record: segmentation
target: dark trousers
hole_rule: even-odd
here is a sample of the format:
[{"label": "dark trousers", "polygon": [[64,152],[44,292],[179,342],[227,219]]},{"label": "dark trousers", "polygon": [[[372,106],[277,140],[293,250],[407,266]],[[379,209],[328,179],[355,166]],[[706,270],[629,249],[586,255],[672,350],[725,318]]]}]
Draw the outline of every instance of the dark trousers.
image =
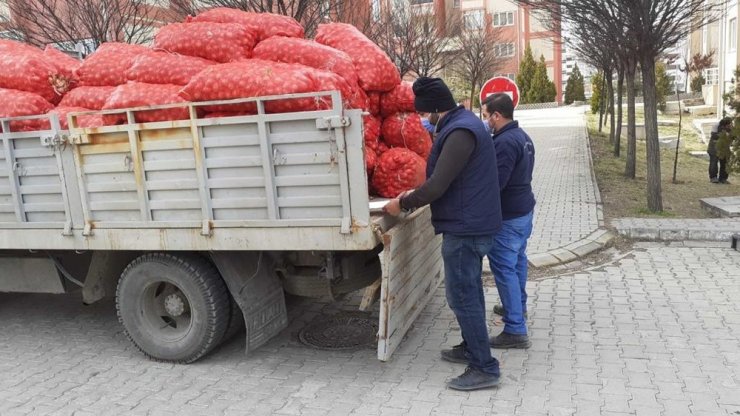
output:
[{"label": "dark trousers", "polygon": [[488,374],[500,375],[499,361],[492,357],[490,350],[483,289],[481,277],[482,269],[482,259],[490,250],[493,243],[493,236],[459,236],[443,233],[442,254],[444,263],[446,295],[449,306],[454,313],[458,322],[465,347],[464,353],[469,362],[470,366]]},{"label": "dark trousers", "polygon": [[714,155],[710,155],[709,168],[709,173],[710,179],[717,179],[720,181],[726,181],[729,176],[726,169],[726,159],[721,159]]}]

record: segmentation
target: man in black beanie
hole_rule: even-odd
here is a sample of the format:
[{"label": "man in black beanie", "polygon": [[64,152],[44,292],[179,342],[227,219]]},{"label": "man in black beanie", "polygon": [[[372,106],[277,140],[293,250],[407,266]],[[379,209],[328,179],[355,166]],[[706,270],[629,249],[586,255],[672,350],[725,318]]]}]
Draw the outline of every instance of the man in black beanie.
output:
[{"label": "man in black beanie", "polygon": [[456,104],[450,91],[440,78],[421,77],[413,85],[416,112],[438,113],[437,135],[427,162],[427,181],[415,191],[405,193],[386,204],[385,211],[391,215],[430,204],[432,213],[432,223],[437,234],[443,234],[442,254],[444,263],[447,300],[459,323],[463,340],[461,344],[440,353],[443,360],[469,365],[464,373],[448,382],[448,387],[457,390],[473,390],[497,386],[500,376],[499,364],[490,352],[482,279],[482,260],[493,244],[493,236],[501,227],[501,209],[496,155],[491,138],[480,119],[473,113]]}]

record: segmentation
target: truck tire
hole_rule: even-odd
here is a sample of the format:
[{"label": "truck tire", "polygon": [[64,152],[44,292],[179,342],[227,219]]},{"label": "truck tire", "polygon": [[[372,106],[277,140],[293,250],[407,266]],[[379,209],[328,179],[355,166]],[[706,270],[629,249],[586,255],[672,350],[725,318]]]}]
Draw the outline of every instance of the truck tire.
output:
[{"label": "truck tire", "polygon": [[228,291],[216,268],[202,257],[188,255],[174,255],[162,253],[153,253],[138,257],[127,266],[119,281],[116,294],[116,304],[118,316],[127,336],[142,353],[155,360],[179,363],[192,363],[214,349],[224,338],[230,320],[231,306]]}]

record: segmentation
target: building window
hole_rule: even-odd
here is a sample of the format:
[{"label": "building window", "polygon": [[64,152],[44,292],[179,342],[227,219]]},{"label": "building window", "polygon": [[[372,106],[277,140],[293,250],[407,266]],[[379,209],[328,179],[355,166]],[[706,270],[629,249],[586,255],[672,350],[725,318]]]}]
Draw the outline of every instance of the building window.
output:
[{"label": "building window", "polygon": [[514,43],[503,43],[499,44],[494,44],[494,52],[495,56],[500,57],[513,57],[515,54],[515,50]]},{"label": "building window", "polygon": [[737,49],[737,18],[732,18],[729,22],[728,35],[729,37],[728,42],[729,50],[734,51]]},{"label": "building window", "polygon": [[7,1],[4,1],[0,0],[0,22],[9,22],[10,20],[10,9],[8,5]]},{"label": "building window", "polygon": [[464,20],[464,24],[465,28],[469,30],[474,29],[482,29],[484,26],[484,10],[473,10],[465,12],[464,17],[463,15]]},{"label": "building window", "polygon": [[511,80],[515,81],[516,75],[513,73],[504,73],[496,75],[498,77],[505,77],[510,79]]},{"label": "building window", "polygon": [[170,0],[143,0],[142,2],[149,5],[156,6],[164,8],[169,8],[170,4]]},{"label": "building window", "polygon": [[372,0],[371,6],[372,8],[372,16],[374,21],[379,21],[380,19],[380,0]]},{"label": "building window", "polygon": [[514,14],[513,10],[508,12],[504,12],[494,13],[493,18],[493,26],[509,26],[514,25]]},{"label": "building window", "polygon": [[433,3],[433,0],[411,0],[411,4],[413,5],[418,4]]},{"label": "building window", "polygon": [[453,8],[458,8],[459,10],[460,6],[460,0],[453,0]]}]

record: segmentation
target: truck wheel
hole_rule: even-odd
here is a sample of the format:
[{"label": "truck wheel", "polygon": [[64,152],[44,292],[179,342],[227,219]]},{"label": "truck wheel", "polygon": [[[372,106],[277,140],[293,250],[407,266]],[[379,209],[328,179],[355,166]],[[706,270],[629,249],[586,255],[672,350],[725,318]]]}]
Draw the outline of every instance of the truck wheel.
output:
[{"label": "truck wheel", "polygon": [[224,337],[230,319],[231,309],[228,291],[216,268],[204,259],[196,256],[178,256],[161,253],[142,255],[131,262],[123,272],[117,287],[116,302],[118,316],[127,336],[138,349],[149,357],[157,360],[180,363],[192,363],[216,347]]}]

